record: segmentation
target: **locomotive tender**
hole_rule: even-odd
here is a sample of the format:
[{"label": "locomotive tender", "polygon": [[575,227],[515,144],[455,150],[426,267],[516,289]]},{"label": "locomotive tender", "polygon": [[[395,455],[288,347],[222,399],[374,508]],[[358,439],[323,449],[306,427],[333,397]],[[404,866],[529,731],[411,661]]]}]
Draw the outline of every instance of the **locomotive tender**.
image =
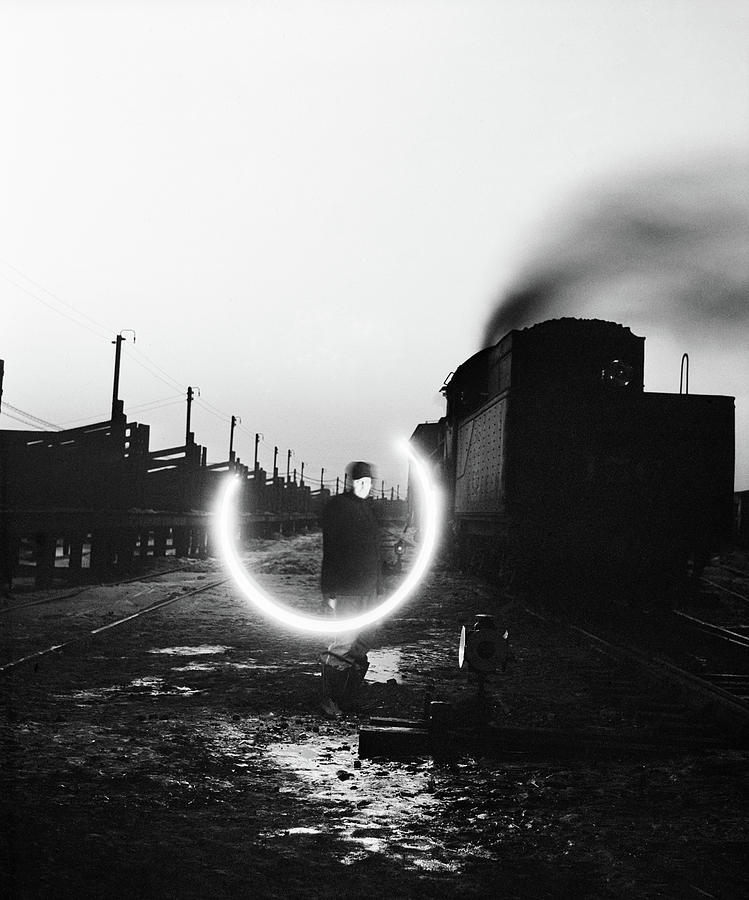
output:
[{"label": "locomotive tender", "polygon": [[644,392],[644,340],[620,324],[594,319],[563,318],[512,331],[462,364],[443,385],[447,409],[441,421],[418,426],[411,439],[439,462],[457,563],[490,576],[506,587],[514,580],[557,595],[573,596],[604,590],[625,600],[643,599],[682,584],[688,571],[697,572],[730,536],[734,477],[734,397]]}]

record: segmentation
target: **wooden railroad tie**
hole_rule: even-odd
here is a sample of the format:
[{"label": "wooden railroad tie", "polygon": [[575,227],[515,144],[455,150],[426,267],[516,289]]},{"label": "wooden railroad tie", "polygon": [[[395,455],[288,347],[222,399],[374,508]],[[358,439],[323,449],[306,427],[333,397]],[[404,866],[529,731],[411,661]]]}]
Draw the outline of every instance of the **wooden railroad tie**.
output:
[{"label": "wooden railroad tie", "polygon": [[449,727],[432,719],[412,719],[373,717],[359,728],[359,757],[364,758],[384,757],[398,759],[428,756],[454,756],[466,753],[479,753],[486,756],[522,755],[561,758],[593,759],[640,756],[701,751],[718,746],[719,742],[716,738],[669,735],[660,740],[656,737],[650,740],[633,737],[631,733],[601,732],[570,729],[546,729],[497,726],[489,723],[473,728]]}]

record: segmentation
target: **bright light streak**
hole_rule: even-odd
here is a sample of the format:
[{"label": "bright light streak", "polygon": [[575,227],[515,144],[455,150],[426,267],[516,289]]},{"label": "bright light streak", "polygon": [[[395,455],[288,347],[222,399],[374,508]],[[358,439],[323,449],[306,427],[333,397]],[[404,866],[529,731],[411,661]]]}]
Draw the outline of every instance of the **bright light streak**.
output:
[{"label": "bright light streak", "polygon": [[237,553],[235,545],[236,521],[234,499],[240,480],[235,477],[227,478],[219,503],[217,528],[219,549],[223,560],[243,594],[265,614],[293,628],[309,632],[329,634],[363,629],[391,613],[406,600],[421,580],[432,561],[438,538],[439,506],[438,492],[432,481],[427,465],[418,456],[407,442],[404,449],[410,460],[418,489],[420,533],[420,542],[417,556],[404,579],[395,592],[376,607],[360,615],[342,619],[319,618],[300,614],[278,604],[254,579],[246,570]]}]

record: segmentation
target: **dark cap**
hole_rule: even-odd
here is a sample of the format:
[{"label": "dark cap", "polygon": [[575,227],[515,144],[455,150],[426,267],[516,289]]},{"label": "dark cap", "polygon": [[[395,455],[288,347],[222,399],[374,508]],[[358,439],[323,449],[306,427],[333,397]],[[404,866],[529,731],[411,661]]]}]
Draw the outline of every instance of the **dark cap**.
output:
[{"label": "dark cap", "polygon": [[358,479],[367,477],[373,479],[374,479],[374,468],[369,462],[357,461],[349,464],[347,468],[347,474],[352,482]]}]

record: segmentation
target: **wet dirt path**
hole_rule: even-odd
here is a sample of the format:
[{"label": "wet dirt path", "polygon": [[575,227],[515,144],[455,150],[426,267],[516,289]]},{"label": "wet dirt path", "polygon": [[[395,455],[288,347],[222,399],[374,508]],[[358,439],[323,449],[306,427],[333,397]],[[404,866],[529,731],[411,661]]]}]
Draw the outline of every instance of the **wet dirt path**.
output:
[{"label": "wet dirt path", "polygon": [[[371,715],[420,716],[427,696],[468,703],[474,690],[456,666],[458,619],[476,612],[502,609],[483,583],[438,570],[400,614],[374,630],[370,669],[358,713],[337,722],[324,719],[317,710],[319,679],[316,660],[324,641],[279,630],[239,599],[230,584],[188,599],[4,679],[2,721],[2,884],[4,897],[354,897],[487,896],[527,897],[742,896],[747,839],[743,810],[748,768],[746,754],[722,752],[710,758],[535,760],[520,753],[404,761],[358,759],[357,728]],[[517,607],[505,606],[501,614],[513,637],[510,668],[493,683],[498,712],[511,724],[583,726],[607,721],[621,712],[590,701],[590,665],[600,667],[600,678],[613,677],[604,659],[581,666],[579,647],[568,646]],[[314,611],[316,602],[318,539],[307,536],[270,549],[265,545],[252,562],[276,595]],[[213,578],[221,571],[209,561],[199,573]],[[54,618],[43,618],[36,627],[50,629]]]}]

